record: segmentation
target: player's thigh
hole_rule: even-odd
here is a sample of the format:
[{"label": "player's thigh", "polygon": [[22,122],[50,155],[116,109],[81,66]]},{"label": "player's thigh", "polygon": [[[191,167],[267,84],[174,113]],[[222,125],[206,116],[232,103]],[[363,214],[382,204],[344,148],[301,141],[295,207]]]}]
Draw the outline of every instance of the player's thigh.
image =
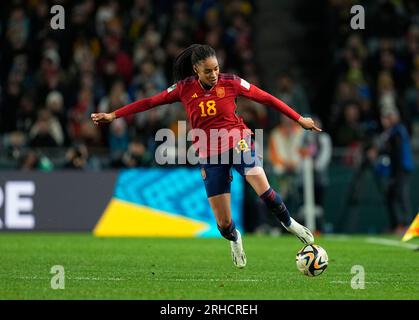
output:
[{"label": "player's thigh", "polygon": [[231,187],[232,177],[231,166],[228,164],[201,164],[201,173],[205,187],[208,198],[222,194],[230,193]]},{"label": "player's thigh", "polygon": [[231,157],[232,165],[237,172],[244,177],[248,174],[250,170],[253,172],[255,171],[254,167],[262,167],[261,159],[256,153],[255,144],[253,140],[250,136],[248,136],[238,141],[235,147],[231,149]]},{"label": "player's thigh", "polygon": [[262,164],[261,160],[257,154],[256,154],[254,141],[249,136],[239,141],[237,146],[233,148],[234,160],[233,166],[238,173],[243,176],[246,180],[253,188],[258,195],[262,194],[270,188],[269,184],[265,173]]}]

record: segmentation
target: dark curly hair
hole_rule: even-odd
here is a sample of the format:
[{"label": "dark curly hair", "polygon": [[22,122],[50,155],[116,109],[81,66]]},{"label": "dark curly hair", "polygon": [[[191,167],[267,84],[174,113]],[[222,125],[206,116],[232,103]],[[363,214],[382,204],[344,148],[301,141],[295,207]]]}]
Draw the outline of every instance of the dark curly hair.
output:
[{"label": "dark curly hair", "polygon": [[180,53],[176,58],[174,63],[173,72],[173,77],[176,82],[184,79],[190,76],[194,75],[193,66],[194,65],[210,57],[215,57],[216,55],[215,50],[211,46],[207,45],[193,44]]}]

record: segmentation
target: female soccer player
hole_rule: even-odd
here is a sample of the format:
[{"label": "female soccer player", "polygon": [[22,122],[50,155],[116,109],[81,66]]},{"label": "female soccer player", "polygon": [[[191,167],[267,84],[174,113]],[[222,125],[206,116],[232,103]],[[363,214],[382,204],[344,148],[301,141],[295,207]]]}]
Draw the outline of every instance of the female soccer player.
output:
[{"label": "female soccer player", "polygon": [[[287,230],[295,235],[305,244],[312,244],[314,240],[312,233],[305,227],[296,222],[290,215],[279,194],[270,187],[259,158],[255,155],[255,151],[250,129],[244,124],[243,119],[235,113],[236,107],[235,99],[239,96],[243,96],[262,104],[271,106],[300,124],[304,129],[320,131],[312,119],[303,117],[280,100],[235,75],[220,73],[219,66],[215,52],[210,46],[194,44],[183,51],[176,59],[174,65],[174,74],[176,83],[164,91],[152,97],[143,99],[127,105],[111,113],[92,113],[91,117],[95,124],[112,122],[114,119],[150,109],[157,106],[181,101],[186,109],[192,128],[203,130],[206,134],[207,140],[199,139],[195,146],[199,154],[201,170],[209,202],[214,213],[219,230],[222,236],[230,241],[232,259],[235,266],[242,268],[246,265],[246,256],[244,251],[240,232],[235,228],[235,224],[231,217],[230,196],[230,185],[232,180],[231,169],[236,169],[246,180]],[[218,129],[218,134],[214,140],[214,129]]]}]

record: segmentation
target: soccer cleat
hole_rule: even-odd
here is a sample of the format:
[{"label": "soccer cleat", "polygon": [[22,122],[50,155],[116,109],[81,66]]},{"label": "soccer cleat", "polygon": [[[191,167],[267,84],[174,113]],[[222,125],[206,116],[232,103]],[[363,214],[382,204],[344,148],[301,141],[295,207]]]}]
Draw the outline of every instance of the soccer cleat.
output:
[{"label": "soccer cleat", "polygon": [[247,262],[245,253],[243,247],[242,240],[240,232],[236,229],[237,236],[237,240],[235,241],[230,241],[231,248],[231,252],[232,260],[235,266],[239,268],[243,268],[246,266],[246,262]]},{"label": "soccer cleat", "polygon": [[290,226],[287,227],[283,224],[282,224],[285,228],[288,231],[293,234],[303,243],[307,245],[308,244],[313,244],[314,242],[314,237],[310,230],[297,222],[292,218],[290,218],[291,222]]}]

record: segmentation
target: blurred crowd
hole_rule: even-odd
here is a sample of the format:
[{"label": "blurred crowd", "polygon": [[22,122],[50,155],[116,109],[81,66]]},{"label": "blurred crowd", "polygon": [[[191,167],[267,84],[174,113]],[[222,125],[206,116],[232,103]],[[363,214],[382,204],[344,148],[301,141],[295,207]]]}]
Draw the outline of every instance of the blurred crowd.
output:
[{"label": "blurred crowd", "polygon": [[[127,119],[119,119],[108,126],[95,127],[90,119],[91,112],[110,112],[126,104],[162,91],[171,85],[173,61],[180,52],[192,43],[206,43],[215,48],[223,71],[240,74],[251,81],[258,82],[252,43],[252,31],[251,17],[255,9],[253,2],[246,0],[220,1],[173,1],[159,0],[105,1],[83,0],[77,1],[16,0],[0,4],[0,148],[8,160],[3,166],[31,169],[128,167],[153,165],[156,145],[154,134],[160,128],[175,128],[178,120],[185,120],[186,116],[182,107],[178,104],[160,107]],[[52,4],[61,4],[65,9],[65,30],[53,30],[50,26]],[[55,155],[54,150],[67,150]]]},{"label": "blurred crowd", "polygon": [[[334,145],[340,149],[343,164],[353,167],[355,171],[349,189],[344,215],[360,202],[361,194],[361,182],[365,173],[370,173],[374,178],[377,188],[381,193],[388,213],[389,231],[401,234],[405,231],[417,209],[411,207],[410,198],[411,175],[415,169],[415,158],[419,153],[419,2],[411,0],[397,1],[384,0],[376,1],[330,0],[329,24],[334,33],[331,37],[330,41],[334,49],[333,81],[336,85],[328,119],[324,119],[328,123]],[[365,30],[352,30],[348,22],[351,17],[350,9],[353,4],[361,4],[365,10]]]},{"label": "blurred crowd", "polygon": [[[330,111],[329,119],[325,119],[332,134],[334,145],[346,149],[347,160],[349,164],[354,160],[352,156],[361,148],[372,143],[373,138],[384,130],[381,119],[386,111],[393,110],[400,115],[400,120],[406,127],[412,139],[413,148],[419,151],[419,5],[417,1],[359,1],[329,0],[331,10],[330,14],[331,26],[335,32],[330,41],[334,48],[335,55],[332,81],[336,84],[334,91],[334,96]],[[366,26],[364,30],[352,30],[347,22],[351,19],[350,9],[353,4],[361,4],[365,9]]]}]

